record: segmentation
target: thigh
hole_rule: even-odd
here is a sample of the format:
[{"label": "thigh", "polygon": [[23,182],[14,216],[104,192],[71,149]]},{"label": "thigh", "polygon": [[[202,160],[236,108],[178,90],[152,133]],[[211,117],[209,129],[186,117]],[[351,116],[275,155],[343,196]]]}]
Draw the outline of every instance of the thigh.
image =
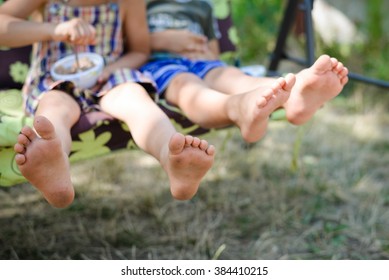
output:
[{"label": "thigh", "polygon": [[153,100],[150,95],[142,85],[138,83],[132,82],[127,82],[119,85],[109,90],[103,95],[99,98],[99,103],[101,110],[121,120],[126,120],[129,116],[146,113],[149,108],[157,108],[157,106]]},{"label": "thigh", "polygon": [[42,115],[48,118],[52,122],[56,125],[64,125],[69,128],[73,126],[79,119],[81,114],[81,109],[79,105],[75,99],[71,96],[63,91],[55,90],[50,90],[41,95],[35,112],[33,113],[36,115]]},{"label": "thigh", "polygon": [[161,96],[165,93],[166,90],[170,85],[174,78],[180,74],[189,72],[190,61],[184,58],[166,58],[164,59],[159,59],[153,60],[142,66],[140,70],[144,73],[150,75],[156,84],[157,90],[157,94]]},{"label": "thigh", "polygon": [[187,98],[190,99],[193,94],[197,94],[200,90],[208,87],[204,80],[192,73],[186,72],[177,73],[171,80],[164,93],[164,98],[169,102],[174,105],[178,105],[180,100]]},{"label": "thigh", "polygon": [[222,92],[229,95],[243,93],[254,89],[259,87],[266,86],[275,79],[274,78],[262,77],[256,77],[250,76],[246,74],[238,68],[231,66],[225,67],[220,67],[210,70],[207,74],[204,79],[209,86],[215,90]]}]

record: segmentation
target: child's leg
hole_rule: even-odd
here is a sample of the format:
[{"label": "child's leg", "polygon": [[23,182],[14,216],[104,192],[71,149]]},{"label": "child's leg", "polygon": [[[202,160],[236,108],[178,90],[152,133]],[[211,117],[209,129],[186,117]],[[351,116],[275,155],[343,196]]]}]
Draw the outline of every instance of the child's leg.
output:
[{"label": "child's leg", "polygon": [[250,91],[255,89],[259,87],[265,87],[271,85],[278,78],[270,77],[257,77],[251,76],[246,74],[238,68],[231,66],[225,67],[219,67],[215,68],[208,72],[206,76],[204,77],[204,81],[208,84],[210,88],[214,89],[228,95],[238,94]]},{"label": "child's leg", "polygon": [[15,160],[21,172],[26,179],[40,191],[48,202],[55,207],[63,208],[71,204],[74,198],[74,190],[71,180],[68,157],[71,145],[71,140],[70,129],[79,118],[80,114],[80,110],[79,106],[74,99],[67,94],[59,91],[52,91],[47,93],[42,97],[35,115],[34,122],[34,129],[28,127],[24,127],[19,135],[14,148],[17,154]]},{"label": "child's leg", "polygon": [[167,100],[181,108],[188,118],[195,123],[208,128],[216,128],[223,127],[234,124],[240,128],[243,139],[248,142],[254,142],[259,140],[265,133],[269,116],[272,112],[283,105],[289,97],[290,91],[295,82],[295,76],[291,74],[285,78],[281,78],[274,80],[266,86],[261,87],[257,86],[252,90],[239,94],[230,95],[211,89],[206,81],[202,80],[196,76],[188,73],[182,73],[174,77],[166,91],[165,95]]},{"label": "child's leg", "polygon": [[293,88],[290,97],[284,105],[286,111],[286,115],[289,121],[294,124],[299,125],[307,122],[324,103],[338,95],[342,90],[344,86],[348,81],[348,70],[343,64],[336,59],[322,54],[311,67],[303,70],[296,75],[296,84]]},{"label": "child's leg", "polygon": [[102,97],[100,103],[102,110],[123,121],[127,124],[136,143],[141,149],[153,156],[159,161],[164,169],[167,173],[170,181],[171,193],[177,199],[183,200],[192,198],[197,191],[201,180],[213,164],[215,149],[204,140],[190,136],[184,136],[176,131],[168,118],[152,100],[146,92],[143,87],[135,83],[127,83],[118,86]]},{"label": "child's leg", "polygon": [[[325,55],[321,55],[311,67],[303,70],[296,75],[296,83],[291,92],[290,97],[283,105],[286,111],[286,116],[291,123],[298,125],[302,124],[309,120],[323,104],[339,94],[348,80],[348,69],[335,59]],[[267,86],[276,78],[258,77],[251,77],[246,75],[237,68],[233,67],[228,67],[224,68],[220,67],[210,71],[205,78],[205,82],[213,88],[227,94],[236,94],[236,92],[242,92],[250,90],[258,86]]]}]

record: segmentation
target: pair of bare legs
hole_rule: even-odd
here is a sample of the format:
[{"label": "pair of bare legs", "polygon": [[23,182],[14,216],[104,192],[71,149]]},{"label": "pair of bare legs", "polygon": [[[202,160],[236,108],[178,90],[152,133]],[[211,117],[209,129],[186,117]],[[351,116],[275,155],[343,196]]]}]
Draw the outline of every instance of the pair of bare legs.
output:
[{"label": "pair of bare legs", "polygon": [[285,108],[287,120],[293,124],[300,125],[310,120],[317,110],[326,102],[339,94],[348,80],[348,70],[341,62],[326,55],[321,55],[311,67],[303,70],[295,75],[290,73],[284,78],[259,78],[246,75],[236,67],[217,68],[210,71],[203,80],[190,73],[183,73],[175,76],[166,91],[166,99],[181,108],[186,115],[195,123],[207,128],[221,127],[232,125],[239,127],[243,139],[248,142],[256,142],[265,134],[269,117],[277,108]]},{"label": "pair of bare legs", "polygon": [[[299,125],[308,121],[323,104],[339,94],[347,82],[348,69],[335,59],[323,55],[311,67],[303,70],[296,75],[290,74],[283,78],[274,79],[249,77],[233,67],[212,70],[203,81],[190,74],[181,74],[174,78],[166,92],[166,98],[181,108],[192,121],[206,127],[222,127],[233,124],[239,127],[244,140],[251,142],[257,141],[265,134],[269,115],[275,110],[281,107],[285,108],[287,117],[291,123]],[[167,118],[156,106],[138,84],[125,84],[117,87],[101,99],[102,110],[127,123],[139,147],[159,160],[169,177],[172,195],[178,199],[189,199],[196,193],[201,180],[213,163],[215,151],[206,141],[177,133]],[[28,127],[23,128],[14,149],[17,153],[16,161],[22,173],[35,187],[41,191],[50,204],[56,207],[65,207],[73,201],[74,191],[70,178],[68,157],[71,142],[70,129],[80,116],[78,105],[66,94],[59,92],[50,92],[41,100],[34,123],[35,131]]]},{"label": "pair of bare legs", "polygon": [[[102,110],[125,122],[129,127],[135,142],[142,149],[157,159],[169,177],[171,192],[176,199],[189,199],[196,193],[201,180],[214,162],[215,148],[204,140],[190,136],[185,136],[177,132],[167,117],[156,105],[140,85],[133,83],[127,83],[114,88],[100,100]],[[34,119],[34,129],[30,127],[24,127],[18,137],[14,149],[17,154],[15,160],[21,172],[29,182],[37,188],[48,202],[54,207],[63,208],[71,204],[74,199],[74,190],[71,180],[70,167],[68,157],[71,147],[71,140],[70,129],[78,120],[80,116],[80,110],[78,105],[68,94],[58,91],[52,91],[45,94],[41,100]]]}]

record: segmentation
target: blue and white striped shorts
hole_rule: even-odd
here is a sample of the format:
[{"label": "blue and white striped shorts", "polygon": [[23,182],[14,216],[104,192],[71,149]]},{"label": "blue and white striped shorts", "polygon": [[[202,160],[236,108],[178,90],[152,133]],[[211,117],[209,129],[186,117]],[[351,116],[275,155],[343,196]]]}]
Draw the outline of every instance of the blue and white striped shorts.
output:
[{"label": "blue and white striped shorts", "polygon": [[202,79],[204,78],[209,71],[215,68],[221,67],[225,67],[227,65],[225,63],[219,60],[192,60],[185,58],[166,58],[162,59],[158,59],[152,60],[147,63],[140,68],[140,71],[150,76],[151,75],[155,82],[157,87],[157,94],[162,95],[170,83],[173,78],[177,75],[181,73],[192,73]]}]

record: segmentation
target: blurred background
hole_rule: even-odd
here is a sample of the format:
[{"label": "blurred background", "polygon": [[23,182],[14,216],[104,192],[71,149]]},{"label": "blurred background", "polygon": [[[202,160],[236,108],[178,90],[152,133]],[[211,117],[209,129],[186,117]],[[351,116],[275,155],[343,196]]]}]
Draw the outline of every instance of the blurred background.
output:
[{"label": "blurred background", "polygon": [[[388,80],[387,65],[389,58],[388,42],[389,20],[384,13],[389,7],[389,1],[375,0],[371,1],[363,0],[350,1],[344,0],[315,0],[312,11],[315,33],[316,50],[317,54],[328,53],[339,58],[354,72],[361,73],[377,78]],[[258,61],[266,64],[269,53],[274,49],[274,37],[278,32],[280,23],[282,19],[286,0],[272,0],[268,1],[262,0],[232,0],[234,20],[239,31],[241,56],[244,61]],[[303,37],[302,28],[294,27],[295,40],[290,47],[297,51],[299,43],[303,52]]]}]

